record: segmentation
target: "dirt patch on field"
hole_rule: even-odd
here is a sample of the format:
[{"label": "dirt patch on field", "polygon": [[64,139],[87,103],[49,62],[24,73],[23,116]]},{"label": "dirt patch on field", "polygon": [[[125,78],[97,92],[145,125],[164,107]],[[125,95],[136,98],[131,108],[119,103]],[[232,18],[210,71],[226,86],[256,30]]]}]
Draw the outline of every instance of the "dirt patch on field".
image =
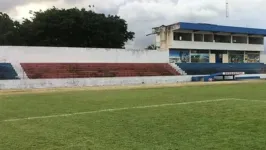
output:
[{"label": "dirt patch on field", "polygon": [[38,89],[34,89],[14,90],[2,90],[0,91],[0,95],[6,95],[21,94],[42,93],[61,92],[73,91],[100,90],[114,90],[133,89],[139,89],[154,88],[173,87],[193,86],[198,86],[217,85],[235,84],[252,83],[262,83],[266,81],[264,80],[251,80],[247,81],[231,81],[211,82],[186,82],[182,83],[166,84],[162,84],[144,85],[146,84],[140,85],[136,85],[116,86],[109,86],[89,87],[83,87],[63,88],[56,88]]}]

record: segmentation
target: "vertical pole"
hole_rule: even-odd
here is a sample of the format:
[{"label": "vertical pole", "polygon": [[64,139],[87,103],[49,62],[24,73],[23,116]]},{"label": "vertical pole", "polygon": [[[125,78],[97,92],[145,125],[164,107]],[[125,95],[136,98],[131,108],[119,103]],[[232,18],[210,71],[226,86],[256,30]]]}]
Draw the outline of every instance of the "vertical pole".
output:
[{"label": "vertical pole", "polygon": [[226,18],[229,18],[229,5],[228,0],[226,0]]}]

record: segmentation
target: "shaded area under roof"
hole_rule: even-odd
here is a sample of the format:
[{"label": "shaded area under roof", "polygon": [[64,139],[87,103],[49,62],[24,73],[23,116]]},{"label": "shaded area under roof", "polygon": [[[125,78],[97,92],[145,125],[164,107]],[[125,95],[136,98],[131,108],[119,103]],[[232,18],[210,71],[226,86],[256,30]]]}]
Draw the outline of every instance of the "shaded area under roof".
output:
[{"label": "shaded area under roof", "polygon": [[179,25],[181,30],[196,30],[201,31],[218,32],[223,32],[239,34],[244,34],[257,35],[261,35],[266,36],[266,29],[249,28],[241,27],[226,26],[210,24],[199,23],[195,23],[179,22],[178,25]]}]

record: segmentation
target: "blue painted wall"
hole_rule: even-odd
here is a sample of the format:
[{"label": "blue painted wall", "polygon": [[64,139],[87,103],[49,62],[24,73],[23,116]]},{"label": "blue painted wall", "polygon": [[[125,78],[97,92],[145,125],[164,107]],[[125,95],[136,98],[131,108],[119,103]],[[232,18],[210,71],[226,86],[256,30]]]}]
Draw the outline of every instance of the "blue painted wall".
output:
[{"label": "blue painted wall", "polygon": [[17,79],[18,74],[16,72],[13,67],[10,63],[0,63],[0,80],[16,79]]},{"label": "blue painted wall", "polygon": [[180,63],[175,64],[177,65],[189,75],[203,75],[216,73],[221,72],[244,72],[247,74],[259,74],[264,72],[265,70],[266,72],[266,65],[262,63],[222,63],[224,64],[218,63]]}]

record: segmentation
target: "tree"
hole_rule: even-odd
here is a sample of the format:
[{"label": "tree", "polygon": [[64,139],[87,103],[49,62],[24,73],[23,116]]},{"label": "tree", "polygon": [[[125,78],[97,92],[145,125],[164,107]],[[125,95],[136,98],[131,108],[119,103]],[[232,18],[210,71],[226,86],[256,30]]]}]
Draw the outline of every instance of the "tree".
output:
[{"label": "tree", "polygon": [[156,50],[157,49],[156,45],[152,44],[150,45],[145,49],[150,50]]},{"label": "tree", "polygon": [[18,45],[20,44],[19,35],[19,28],[20,24],[17,22],[16,21],[14,22],[7,14],[3,13],[0,12],[0,45]]},{"label": "tree", "polygon": [[[117,16],[110,15],[98,14],[92,11],[88,11],[84,9],[73,8],[69,9],[59,9],[54,7],[45,11],[30,12],[34,15],[31,19],[24,19],[22,23],[15,22],[10,19],[5,13],[3,18],[0,15],[0,45],[16,45],[39,46],[47,46],[70,47],[85,47],[108,48],[120,48],[124,47],[124,43],[128,41],[134,39],[134,33],[126,30],[128,30],[126,21]],[[2,20],[6,20],[3,22]]]},{"label": "tree", "polygon": [[28,20],[24,20],[22,24],[23,30],[27,33],[33,33],[32,35],[24,34],[24,37],[28,40],[27,44],[31,46],[55,46],[78,47],[90,47],[113,48],[122,48],[125,42],[129,40],[133,40],[134,36],[134,32],[127,32],[127,26],[126,21],[117,16],[98,14],[94,12],[83,9],[71,8],[73,9],[58,9],[54,7],[45,11],[34,12],[33,15],[32,21]]}]

